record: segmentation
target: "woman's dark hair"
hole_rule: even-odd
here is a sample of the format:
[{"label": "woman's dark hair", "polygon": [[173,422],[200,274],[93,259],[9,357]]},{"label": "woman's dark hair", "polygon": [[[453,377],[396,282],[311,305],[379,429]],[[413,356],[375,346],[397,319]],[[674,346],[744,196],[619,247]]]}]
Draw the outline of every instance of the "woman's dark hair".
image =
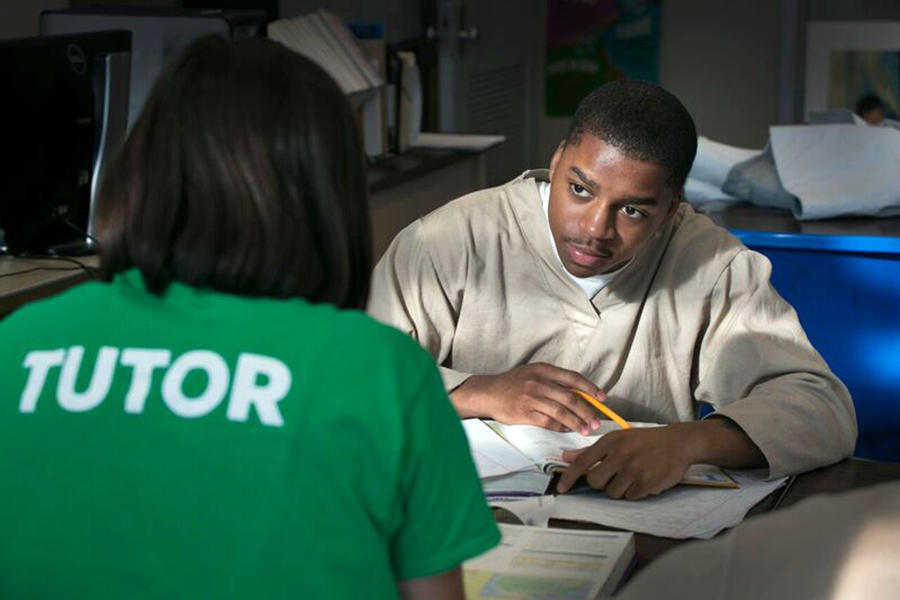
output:
[{"label": "woman's dark hair", "polygon": [[195,42],[171,60],[157,80],[126,142],[105,172],[95,210],[95,227],[100,244],[102,275],[107,279],[133,266],[140,270],[151,293],[162,293],[172,281],[239,295],[284,298],[299,297],[344,307],[363,308],[368,292],[371,263],[371,240],[363,153],[357,124],[347,100],[335,82],[315,64],[275,42],[257,38],[229,42],[209,36]]},{"label": "woman's dark hair", "polygon": [[679,189],[684,185],[697,151],[697,135],[694,122],[689,112],[676,97],[658,85],[646,81],[622,79],[607,83],[589,94],[579,104],[567,134],[565,144],[577,144],[585,132],[613,146],[631,158],[660,165],[668,171],[667,184],[673,189]]}]

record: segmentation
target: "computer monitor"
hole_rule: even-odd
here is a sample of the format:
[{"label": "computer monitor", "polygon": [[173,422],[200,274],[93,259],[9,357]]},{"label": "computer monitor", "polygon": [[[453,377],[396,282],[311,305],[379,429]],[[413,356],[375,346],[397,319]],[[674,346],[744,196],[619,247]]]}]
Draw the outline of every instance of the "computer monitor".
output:
[{"label": "computer monitor", "polygon": [[168,58],[193,41],[206,35],[216,35],[228,39],[263,35],[265,30],[266,13],[259,10],[199,10],[131,7],[93,8],[44,11],[41,15],[40,30],[42,34],[68,34],[115,29],[132,31],[132,67],[131,71],[128,128],[133,125],[157,76]]},{"label": "computer monitor", "polygon": [[0,96],[0,113],[4,122],[0,134],[4,158],[0,163],[0,230],[3,249],[14,254],[83,254],[93,251],[92,205],[101,167],[122,140],[126,132],[129,61],[131,34],[125,30],[81,35],[40,37],[0,42],[0,80],[4,84]]}]

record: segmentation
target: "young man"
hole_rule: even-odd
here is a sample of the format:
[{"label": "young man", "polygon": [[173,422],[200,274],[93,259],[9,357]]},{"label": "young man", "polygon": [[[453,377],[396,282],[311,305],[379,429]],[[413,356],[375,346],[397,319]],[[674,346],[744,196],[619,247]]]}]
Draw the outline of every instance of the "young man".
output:
[{"label": "young man", "polygon": [[[856,438],[855,412],[848,392],[808,342],[793,310],[769,285],[770,263],[683,202],[683,185],[696,153],[696,131],[691,116],[675,97],[653,84],[622,80],[601,87],[581,102],[567,136],[554,154],[549,171],[530,171],[504,186],[470,194],[437,210],[401,231],[375,269],[369,311],[376,318],[400,328],[419,341],[437,361],[458,415],[586,432],[597,424],[597,415],[575,390],[599,397],[628,420],[667,423],[667,427],[615,432],[587,449],[566,455],[573,465],[559,482],[563,492],[580,474],[613,497],[640,498],[674,486],[692,463],[768,468],[771,478],[828,464],[851,454]],[[712,404],[716,417],[695,422],[700,403]]]}]

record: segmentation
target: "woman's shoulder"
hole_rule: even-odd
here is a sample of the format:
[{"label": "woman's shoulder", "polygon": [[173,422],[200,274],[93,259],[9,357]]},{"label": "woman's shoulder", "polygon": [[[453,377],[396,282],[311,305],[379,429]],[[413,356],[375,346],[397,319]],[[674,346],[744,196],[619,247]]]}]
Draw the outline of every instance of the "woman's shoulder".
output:
[{"label": "woman's shoulder", "polygon": [[332,309],[338,314],[337,318],[341,328],[356,339],[366,352],[375,350],[373,359],[377,360],[383,357],[393,360],[399,357],[417,364],[427,364],[432,361],[427,352],[408,336],[396,328],[377,321],[361,310],[342,310]]},{"label": "woman's shoulder", "polygon": [[0,327],[15,327],[21,324],[31,326],[36,323],[64,320],[69,321],[75,317],[84,315],[85,310],[89,311],[110,294],[110,287],[108,283],[97,281],[89,281],[78,285],[52,296],[28,302],[0,321]]}]

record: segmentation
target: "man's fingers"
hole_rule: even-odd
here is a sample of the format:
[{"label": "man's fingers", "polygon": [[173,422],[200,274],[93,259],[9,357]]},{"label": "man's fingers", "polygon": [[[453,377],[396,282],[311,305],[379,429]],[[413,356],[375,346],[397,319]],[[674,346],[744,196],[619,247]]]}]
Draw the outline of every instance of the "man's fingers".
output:
[{"label": "man's fingers", "polygon": [[632,501],[636,500],[640,500],[655,493],[643,486],[636,484],[638,483],[633,483],[629,488],[625,494],[625,498]]},{"label": "man's fingers", "polygon": [[[563,493],[569,489],[579,478],[605,457],[605,446],[602,439],[593,445],[579,450],[567,451],[563,452],[563,458],[571,464],[562,474],[557,485],[557,491]],[[574,460],[568,461],[567,456],[574,456]]]},{"label": "man's fingers", "polygon": [[544,414],[555,421],[564,425],[567,430],[580,432],[584,434],[588,426],[579,416],[569,409],[566,405],[551,399],[543,398],[536,398],[534,401],[534,410]]},{"label": "man's fingers", "polygon": [[516,424],[521,424],[530,425],[554,431],[563,432],[569,431],[569,428],[564,424],[556,420],[552,417],[536,409],[530,409],[525,415],[522,420],[516,420]]},{"label": "man's fingers", "polygon": [[600,423],[594,408],[576,392],[569,388],[560,387],[554,382],[548,382],[545,394],[548,399],[555,402],[569,411],[578,419],[577,427],[573,428],[574,431],[578,431],[584,435],[588,435],[590,432],[599,427]]},{"label": "man's fingers", "polygon": [[607,394],[592,382],[584,377],[579,373],[571,370],[565,369],[541,362],[538,374],[546,379],[552,380],[562,387],[578,390],[585,392],[601,401],[607,401]]},{"label": "man's fingers", "polygon": [[586,479],[589,486],[595,489],[606,491],[611,480],[619,475],[621,469],[618,461],[613,457],[607,455],[603,461],[594,464],[588,471],[586,475]]},{"label": "man's fingers", "polygon": [[590,447],[586,447],[582,448],[569,450],[563,450],[562,457],[564,461],[570,464],[576,461],[579,455]]},{"label": "man's fingers", "polygon": [[[626,471],[618,471],[613,474],[608,476],[604,475],[606,479],[603,483],[602,488],[608,497],[615,499],[619,499],[626,495],[635,483],[632,475]],[[588,473],[588,482],[593,488],[596,477],[591,477],[592,473]]]}]

